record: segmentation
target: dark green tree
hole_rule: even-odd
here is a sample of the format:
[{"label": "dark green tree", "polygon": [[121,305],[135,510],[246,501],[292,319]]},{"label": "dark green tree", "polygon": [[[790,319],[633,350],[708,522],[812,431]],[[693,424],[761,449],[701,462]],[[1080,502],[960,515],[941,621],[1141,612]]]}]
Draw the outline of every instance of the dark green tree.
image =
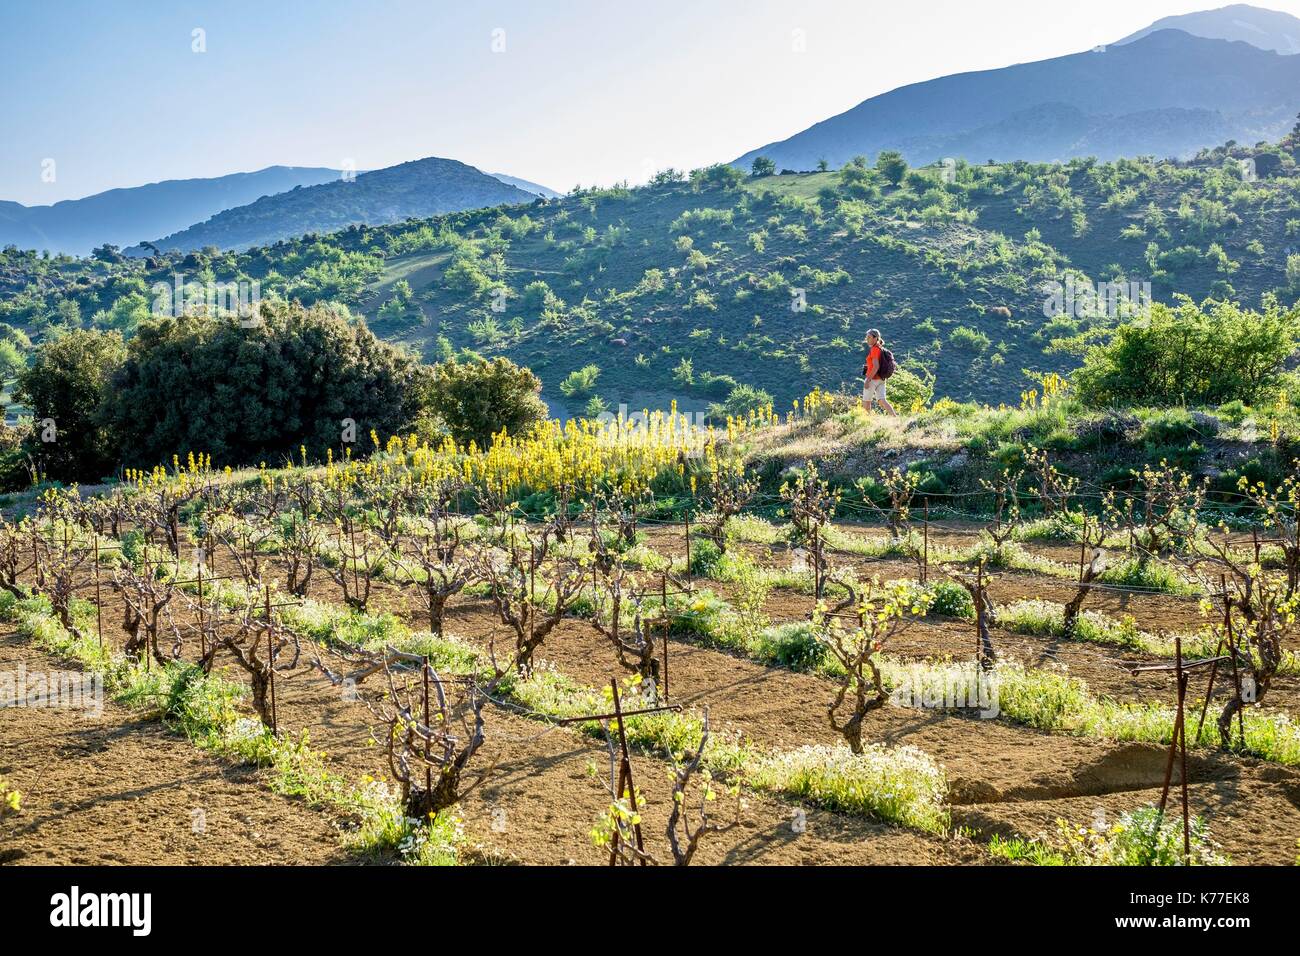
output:
[{"label": "dark green tree", "polygon": [[34,353],[31,365],[19,374],[16,395],[32,412],[35,426],[26,443],[26,451],[44,476],[58,481],[96,480],[110,473],[117,458],[113,436],[101,421],[101,411],[111,391],[111,381],[127,356],[121,334],[115,331],[75,330],[43,343]]},{"label": "dark green tree", "polygon": [[295,455],[300,444],[316,457],[351,440],[368,453],[371,430],[383,438],[413,430],[431,435],[433,425],[427,401],[433,369],[374,336],[364,324],[352,324],[329,309],[277,302],[261,304],[258,323],[242,323],[236,318],[168,317],[143,322],[129,344],[127,358],[113,379],[113,391],[102,414],[126,464],[146,466],[192,451],[211,453],[215,464],[251,465]]},{"label": "dark green tree", "polygon": [[489,444],[492,436],[503,429],[510,434],[520,433],[547,417],[547,410],[539,395],[542,383],[531,370],[516,365],[507,359],[498,357],[490,361],[483,359],[444,362],[434,367],[430,392],[430,406],[460,444],[474,440],[481,448]]},{"label": "dark green tree", "polygon": [[1093,407],[1215,405],[1237,399],[1253,406],[1266,400],[1279,385],[1285,366],[1300,341],[1300,306],[1284,310],[1272,296],[1266,296],[1263,311],[1246,310],[1231,302],[1207,302],[1199,307],[1183,295],[1174,307],[1153,303],[1148,321],[1121,324],[1105,343],[1092,347],[1072,379],[1081,400]]},{"label": "dark green tree", "polygon": [[879,153],[876,162],[876,168],[884,177],[887,181],[896,186],[902,182],[908,170],[908,166],[900,152],[887,150]]}]

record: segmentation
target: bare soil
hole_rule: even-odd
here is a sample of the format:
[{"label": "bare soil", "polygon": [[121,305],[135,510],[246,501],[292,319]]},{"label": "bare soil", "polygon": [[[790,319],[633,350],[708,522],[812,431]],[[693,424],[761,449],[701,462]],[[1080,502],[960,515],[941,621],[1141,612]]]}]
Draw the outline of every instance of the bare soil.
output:
[{"label": "bare soil", "polygon": [[[0,862],[11,864],[145,865],[321,864],[346,862],[335,826],[326,816],[267,790],[252,769],[233,767],[205,754],[154,720],[148,720],[108,700],[100,714],[68,708],[12,707],[0,711],[0,772],[22,795],[22,812],[0,824]],[[25,667],[28,673],[66,671],[69,665],[37,650],[11,632],[0,637],[0,671]]]},{"label": "bare soil", "polygon": [[[29,795],[21,826],[40,806],[49,805],[40,827],[6,834],[0,850],[74,861],[79,827],[63,823],[52,794],[75,795],[79,813],[92,814],[104,845],[90,860],[116,861],[107,851],[126,842],[121,863],[144,858],[161,862],[343,862],[333,826],[323,815],[264,790],[251,771],[228,768],[152,723],[137,727],[128,714],[117,713],[113,748],[85,751],[25,742],[8,715],[1,727],[7,745],[1,769]],[[1085,826],[1158,799],[1167,753],[1165,748],[1040,733],[1005,721],[888,707],[870,714],[868,740],[919,746],[946,767],[955,823],[976,835],[1052,832],[1057,816]],[[604,741],[493,708],[488,714],[487,743],[475,763],[484,780],[461,804],[476,861],[539,864],[596,864],[606,858],[591,842],[590,828],[609,801],[605,786],[610,763]],[[669,691],[673,702],[708,709],[714,726],[774,748],[839,742],[824,713],[835,686],[829,679],[773,667],[675,639],[670,644]],[[938,838],[847,815],[806,808],[807,832],[791,827],[796,804],[749,793],[741,825],[705,844],[699,863],[988,863],[980,847],[962,836]],[[1293,863],[1300,832],[1300,771],[1211,751],[1197,751],[1190,760],[1191,804],[1236,863]],[[369,710],[305,666],[277,682],[280,728],[307,732],[337,771],[352,779],[388,776]],[[1124,665],[1143,656],[1100,645],[1032,638],[997,631],[998,652],[1034,666],[1057,665],[1088,681],[1094,692],[1123,700],[1172,700],[1172,681],[1159,674],[1132,675]],[[587,621],[567,619],[550,636],[539,655],[582,683],[597,687],[622,674],[611,648]],[[1086,606],[1135,616],[1143,629],[1191,629],[1201,622],[1196,602],[1164,596],[1100,593]],[[911,625],[888,650],[903,657],[969,659],[975,636],[966,622],[933,619]],[[143,782],[165,795],[155,813],[176,813],[183,833],[152,823],[175,841],[169,852],[132,836],[146,823],[111,810]],[[633,769],[650,802],[644,828],[651,851],[666,857],[667,765],[655,757],[636,755]],[[448,630],[482,646],[507,637],[486,599],[458,598],[451,603]],[[1069,582],[1036,575],[998,572],[993,595],[1000,602],[1038,596],[1064,601],[1074,591]],[[239,793],[240,806],[291,816],[296,824],[267,824],[280,838],[273,851],[248,835],[254,831],[205,788],[219,786]],[[426,626],[413,596],[390,584],[375,584],[371,610],[391,610],[417,628]],[[814,605],[810,595],[774,589],[765,610],[774,621],[804,619]],[[209,844],[188,842],[190,806],[207,805],[208,833],[224,841],[204,858],[183,856]],[[32,741],[73,733],[60,711],[26,711],[19,721],[38,721]],[[1290,677],[1273,686],[1267,706],[1295,713],[1300,683]],[[650,544],[663,553],[683,553],[680,529],[650,529]],[[105,590],[106,638],[120,644],[120,599]],[[339,589],[318,570],[310,596],[337,603]],[[910,563],[860,562],[885,578],[910,575]],[[780,547],[744,546],[763,561],[788,562]],[[149,756],[151,746],[177,751],[166,760]],[[33,653],[8,639],[4,654]],[[715,582],[697,581],[727,597],[732,589]],[[226,661],[218,663],[236,680],[242,675]],[[269,856],[248,857],[256,846]]]}]

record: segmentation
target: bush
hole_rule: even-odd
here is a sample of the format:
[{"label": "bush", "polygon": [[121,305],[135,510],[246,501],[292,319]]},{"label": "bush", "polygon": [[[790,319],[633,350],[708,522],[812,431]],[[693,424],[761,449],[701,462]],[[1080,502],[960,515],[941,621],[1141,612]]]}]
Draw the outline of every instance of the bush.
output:
[{"label": "bush", "polygon": [[792,622],[764,630],[757,638],[756,657],[798,671],[814,671],[825,661],[828,652],[827,645],[819,640],[808,622]]},{"label": "bush", "polygon": [[1291,356],[1300,337],[1300,307],[1283,310],[1274,298],[1267,298],[1262,314],[1228,302],[1206,303],[1200,308],[1184,296],[1174,309],[1159,303],[1151,305],[1150,322],[1120,325],[1105,344],[1093,347],[1086,354],[1083,366],[1072,375],[1079,399],[1094,407],[1198,405],[1215,405],[1236,400],[1253,404],[1278,386],[1286,360]]},{"label": "bush", "polygon": [[742,171],[728,164],[722,163],[694,170],[690,174],[690,182],[695,189],[710,188],[721,188],[725,190],[733,190],[738,188],[744,181],[746,177]]},{"label": "bush", "polygon": [[896,186],[902,182],[908,171],[908,166],[900,152],[887,150],[879,153],[876,163],[876,168],[887,181]]},{"label": "bush", "polygon": [[982,353],[991,346],[991,339],[983,332],[964,326],[957,326],[949,335],[949,341],[954,347]]},{"label": "bush", "polygon": [[934,390],[934,380],[932,375],[927,374],[924,378],[917,374],[901,367],[897,367],[894,373],[887,381],[887,393],[891,403],[899,411],[904,413],[923,410],[933,398]]},{"label": "bush", "polygon": [[562,301],[556,296],[545,281],[537,280],[528,284],[524,288],[522,296],[523,308],[532,313],[540,313],[546,309],[558,307],[563,305]]},{"label": "bush", "polygon": [[689,570],[692,575],[703,577],[711,577],[715,572],[722,557],[722,551],[714,542],[701,538],[692,542]]},{"label": "bush", "polygon": [[600,371],[598,366],[590,364],[569,374],[559,385],[559,390],[566,398],[581,399],[591,395],[595,387]]},{"label": "bush", "polygon": [[1144,423],[1141,433],[1141,440],[1155,447],[1187,444],[1197,437],[1203,437],[1192,414],[1183,409],[1169,409],[1155,415]]},{"label": "bush", "polygon": [[430,400],[431,408],[441,419],[459,444],[474,441],[481,447],[490,444],[492,436],[503,430],[515,435],[548,418],[547,408],[540,398],[541,382],[530,370],[499,357],[489,361],[482,359],[444,362],[434,367]]},{"label": "bush", "polygon": [[446,270],[443,277],[445,285],[451,289],[477,295],[482,293],[493,286],[493,281],[483,270],[475,259],[468,257],[462,257],[456,259]]},{"label": "bush", "polygon": [[[1133,811],[1124,813],[1113,827],[1100,833],[1058,824],[1058,831],[1066,845],[1066,855],[1070,863],[1078,865],[1131,866],[1177,866],[1185,864],[1182,822],[1174,813],[1161,813],[1157,807],[1146,806]],[[1191,865],[1224,865],[1227,861],[1209,835],[1208,827],[1201,817],[1193,817],[1190,826]]]},{"label": "bush", "polygon": [[742,383],[732,389],[724,403],[711,405],[710,413],[717,418],[725,418],[729,416],[740,418],[747,416],[751,411],[757,412],[771,405],[773,401],[771,394],[764,390]]},{"label": "bush", "polygon": [[929,613],[965,619],[975,619],[975,609],[972,597],[964,587],[954,581],[940,580],[929,586],[931,601],[929,607]]}]

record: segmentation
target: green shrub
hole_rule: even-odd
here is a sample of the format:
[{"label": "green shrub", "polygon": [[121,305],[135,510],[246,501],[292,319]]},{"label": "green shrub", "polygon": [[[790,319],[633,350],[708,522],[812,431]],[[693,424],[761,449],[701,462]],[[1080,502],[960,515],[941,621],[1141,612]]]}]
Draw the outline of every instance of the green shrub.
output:
[{"label": "green shrub", "polygon": [[[431,386],[435,373],[405,352],[376,338],[363,324],[351,324],[328,308],[262,301],[259,324],[243,324],[234,318],[166,317],[142,322],[128,346],[126,359],[115,375],[98,414],[124,464],[147,467],[189,452],[209,452],[215,461],[235,466],[294,457],[301,445],[322,456],[326,448],[339,446],[343,419],[353,420],[359,441],[372,430],[383,436],[429,427],[431,436],[440,389]],[[102,473],[97,467],[79,477],[98,478]]]},{"label": "green shrub", "polygon": [[1181,444],[1192,440],[1199,432],[1191,413],[1183,409],[1169,409],[1158,413],[1147,420],[1143,425],[1140,437],[1143,442],[1155,447]]},{"label": "green shrub", "polygon": [[503,429],[511,434],[521,433],[547,417],[547,408],[538,395],[542,384],[529,369],[518,366],[504,358],[499,357],[489,361],[482,359],[445,362],[435,366],[430,394],[432,408],[459,443],[477,442],[480,448],[490,444],[492,436]]},{"label": "green shrub", "polygon": [[977,352],[983,352],[991,346],[991,340],[985,333],[965,326],[958,326],[949,333],[949,342],[955,347]]},{"label": "green shrub", "polygon": [[975,617],[974,602],[969,592],[958,583],[946,580],[939,580],[927,587],[931,596],[930,613],[971,620]]},{"label": "green shrub", "polygon": [[585,398],[591,395],[601,371],[597,365],[590,364],[572,372],[559,384],[559,390],[565,397],[576,399]]},{"label": "green shrub", "polygon": [[740,418],[746,417],[750,412],[757,412],[771,405],[773,401],[771,394],[764,390],[742,383],[732,388],[725,402],[711,406],[710,412],[715,418],[724,419],[729,416]]},{"label": "green shrub", "polygon": [[1197,405],[1215,405],[1235,400],[1254,404],[1275,389],[1300,336],[1300,306],[1284,311],[1274,298],[1266,298],[1263,312],[1247,311],[1230,302],[1208,302],[1199,308],[1184,296],[1174,308],[1154,302],[1147,322],[1121,324],[1104,344],[1090,348],[1072,380],[1080,399],[1094,407]]},{"label": "green shrub", "polygon": [[828,652],[826,645],[816,637],[812,627],[808,622],[792,622],[763,630],[755,641],[754,656],[761,660],[799,671],[815,671],[826,661]]},{"label": "green shrub", "polygon": [[692,575],[703,577],[711,577],[715,574],[723,554],[718,545],[712,541],[702,538],[692,540],[691,555],[689,569]]},{"label": "green shrub", "polygon": [[934,376],[926,371],[923,376],[900,366],[887,381],[887,392],[890,402],[900,413],[917,412],[926,407],[934,397]]},{"label": "green shrub", "polygon": [[[104,410],[113,397],[113,379],[128,356],[121,333],[114,331],[75,330],[43,343],[34,353],[32,365],[20,374],[15,396],[32,411],[36,427],[25,443],[43,473],[52,481],[95,480],[109,473],[119,454],[119,439],[116,431],[104,423]],[[53,418],[56,441],[43,442],[44,420]]]}]

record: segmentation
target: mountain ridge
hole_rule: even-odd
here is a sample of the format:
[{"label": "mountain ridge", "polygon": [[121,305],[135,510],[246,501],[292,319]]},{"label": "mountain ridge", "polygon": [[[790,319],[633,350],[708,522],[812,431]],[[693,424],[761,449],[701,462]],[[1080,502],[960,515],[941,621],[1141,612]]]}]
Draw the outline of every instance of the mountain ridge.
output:
[{"label": "mountain ridge", "polygon": [[1033,127],[1008,132],[991,144],[993,155],[959,152],[962,137],[1049,102],[1079,109],[1094,126],[1098,117],[1108,117],[1125,131],[1124,135],[1090,137],[1090,153],[1101,159],[1157,153],[1164,134],[1149,136],[1123,119],[1134,114],[1183,109],[1198,122],[1176,138],[1187,144],[1180,156],[1231,139],[1258,141],[1282,136],[1300,107],[1300,57],[1283,56],[1242,42],[1197,37],[1179,30],[1161,30],[1122,45],[989,70],[958,73],[896,88],[782,140],[753,149],[731,162],[745,169],[759,155],[773,159],[779,168],[812,169],[821,158],[838,167],[856,155],[872,156],[884,149],[899,149],[911,163],[924,164],[950,155],[976,162],[987,158],[1060,161],[1081,155],[1070,147],[1080,137],[1063,135],[1052,143],[1035,142]]},{"label": "mountain ridge", "polygon": [[1201,37],[1245,42],[1262,49],[1289,55],[1300,53],[1300,19],[1290,14],[1244,4],[1234,4],[1220,8],[1164,17],[1112,44],[1117,46],[1132,42],[1159,30],[1176,29]]},{"label": "mountain ridge", "polygon": [[327,168],[274,165],[256,171],[230,173],[222,176],[167,179],[135,186],[118,187],[75,199],[66,199],[52,204],[31,206],[0,200],[0,247],[10,245],[59,253],[83,255],[104,244],[125,246],[182,229],[225,208],[244,205],[266,195],[287,191],[298,185],[312,185],[338,178],[341,172]]},{"label": "mountain ridge", "polygon": [[353,225],[380,225],[464,209],[532,202],[539,197],[459,161],[437,157],[428,157],[318,185],[301,187],[216,213],[207,220],[154,241],[157,248],[187,251],[212,245],[224,249],[243,249],[309,233],[337,231]]}]

